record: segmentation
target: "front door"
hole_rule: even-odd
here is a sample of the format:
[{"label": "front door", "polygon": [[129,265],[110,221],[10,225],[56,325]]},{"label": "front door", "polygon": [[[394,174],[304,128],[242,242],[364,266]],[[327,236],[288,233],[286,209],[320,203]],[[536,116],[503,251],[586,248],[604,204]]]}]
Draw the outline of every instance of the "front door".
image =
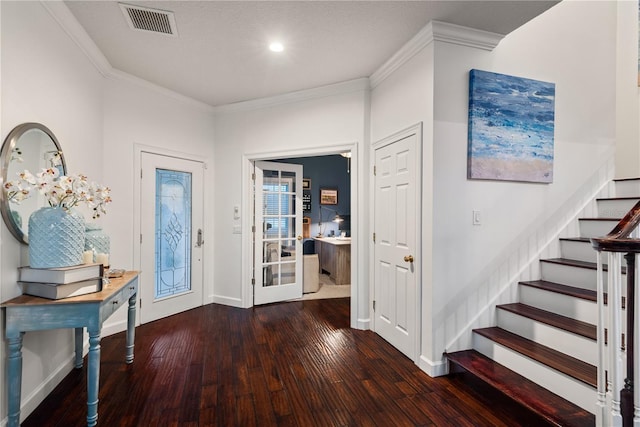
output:
[{"label": "front door", "polygon": [[203,162],[143,152],[141,156],[141,267],[140,316],[142,324],[203,305],[203,264],[202,260],[204,236],[203,231]]},{"label": "front door", "polygon": [[419,198],[420,157],[418,152],[421,136],[420,127],[416,126],[386,139],[374,145],[375,153],[375,176],[374,229],[375,233],[374,254],[374,326],[377,333],[410,358],[416,361],[419,339],[419,301],[420,297],[418,275],[419,262],[418,229],[420,213]]},{"label": "front door", "polygon": [[303,284],[302,263],[302,179],[303,167],[299,165],[257,161],[255,165],[254,208],[254,304],[258,305],[298,298],[302,297]]}]

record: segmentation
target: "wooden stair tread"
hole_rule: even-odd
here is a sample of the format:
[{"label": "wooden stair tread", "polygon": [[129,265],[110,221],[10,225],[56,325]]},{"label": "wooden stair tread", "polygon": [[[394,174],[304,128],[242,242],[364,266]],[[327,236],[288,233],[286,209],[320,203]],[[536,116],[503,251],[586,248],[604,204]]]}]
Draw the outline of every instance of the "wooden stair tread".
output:
[{"label": "wooden stair tread", "polygon": [[518,282],[522,285],[536,288],[585,300],[595,302],[597,301],[597,292],[593,290],[566,285],[543,280],[536,280],[532,281],[526,281]]},{"label": "wooden stair tread", "polygon": [[490,328],[475,329],[474,332],[515,351],[567,375],[595,388],[597,385],[597,367],[570,356],[507,331],[498,327],[488,327]]},{"label": "wooden stair tread", "polygon": [[446,354],[453,373],[467,372],[479,379],[487,385],[497,390],[522,406],[540,416],[550,424],[559,426],[578,427],[591,426],[595,425],[595,416],[570,402],[511,370],[503,366],[474,350],[467,350]]},{"label": "wooden stair tread", "polygon": [[640,177],[635,177],[637,178],[623,178],[613,179],[614,182],[618,182],[633,181],[640,181]]},{"label": "wooden stair tread", "polygon": [[[565,265],[576,267],[589,269],[596,270],[598,265],[594,262],[590,262],[571,259],[565,258],[550,258],[548,259],[543,259],[539,261],[541,262],[552,263],[556,264]],[[602,268],[606,267],[604,264]]]},{"label": "wooden stair tread", "polygon": [[601,198],[597,198],[596,201],[604,201],[623,200],[631,200],[640,199],[640,196],[637,196],[633,197],[619,197]]},{"label": "wooden stair tread", "polygon": [[584,337],[595,341],[597,338],[597,329],[595,325],[534,307],[521,303],[506,304],[498,305],[497,308],[552,326]]},{"label": "wooden stair tread", "polygon": [[[565,258],[551,258],[539,260],[542,263],[551,263],[555,264],[581,268],[593,270],[597,270],[597,263],[577,260]],[[622,274],[626,274],[626,266],[622,264],[621,269]],[[603,271],[608,271],[608,265],[603,263]]]}]

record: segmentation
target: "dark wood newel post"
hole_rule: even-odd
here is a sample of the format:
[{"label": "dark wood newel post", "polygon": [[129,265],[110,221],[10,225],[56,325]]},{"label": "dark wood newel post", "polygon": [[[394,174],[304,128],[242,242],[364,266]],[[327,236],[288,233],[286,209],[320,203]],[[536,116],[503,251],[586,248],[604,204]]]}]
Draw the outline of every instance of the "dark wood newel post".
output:
[{"label": "dark wood newel post", "polygon": [[621,390],[621,412],[623,420],[623,426],[632,426],[633,422],[634,408],[634,394],[633,390],[634,366],[634,332],[635,328],[634,321],[634,300],[635,290],[634,286],[635,282],[635,253],[630,252],[625,255],[626,263],[627,286],[626,307],[626,318],[627,322],[626,341],[626,353],[627,371],[623,390]]}]

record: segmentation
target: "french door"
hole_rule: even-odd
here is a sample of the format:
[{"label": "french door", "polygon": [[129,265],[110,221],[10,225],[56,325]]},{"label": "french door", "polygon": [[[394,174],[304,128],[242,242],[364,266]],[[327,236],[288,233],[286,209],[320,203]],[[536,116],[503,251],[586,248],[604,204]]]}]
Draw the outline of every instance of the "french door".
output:
[{"label": "french door", "polygon": [[143,152],[141,156],[141,261],[140,320],[145,323],[203,305],[203,245],[204,241],[203,226],[203,163],[185,159]]},{"label": "french door", "polygon": [[298,298],[302,297],[303,282],[302,265],[302,177],[303,169],[300,165],[255,161],[254,203],[254,304],[258,305]]}]

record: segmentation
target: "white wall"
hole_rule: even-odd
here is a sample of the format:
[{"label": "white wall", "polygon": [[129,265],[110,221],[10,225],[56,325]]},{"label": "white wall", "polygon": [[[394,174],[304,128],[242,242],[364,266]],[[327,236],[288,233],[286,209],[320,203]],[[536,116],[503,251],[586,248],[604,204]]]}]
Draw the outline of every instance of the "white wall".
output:
[{"label": "white wall", "polygon": [[[520,268],[510,264],[509,251],[532,236],[526,234],[535,230],[562,208],[563,204],[586,185],[612,154],[616,135],[615,109],[616,61],[616,2],[563,2],[504,38],[492,52],[439,41],[432,43],[373,90],[371,98],[371,142],[420,121],[424,121],[423,162],[423,209],[434,209],[431,223],[427,212],[423,219],[423,254],[432,254],[432,266],[423,261],[422,365],[428,372],[437,374],[443,352],[483,309],[483,305],[505,284],[498,284],[495,280],[507,280]],[[551,185],[467,180],[468,72],[473,68],[508,74],[556,83],[556,111],[554,181]],[[472,210],[481,210],[483,225],[472,226]],[[427,103],[433,94],[433,107]]]},{"label": "white wall", "polygon": [[[99,221],[111,238],[111,264],[117,268],[134,269],[134,205],[134,148],[136,144],[168,151],[188,154],[211,164],[213,159],[213,112],[211,108],[117,73],[114,78],[105,78],[93,65],[40,2],[2,2],[2,43],[1,47],[2,71],[2,106],[1,127],[3,140],[15,125],[28,121],[41,122],[50,128],[60,141],[70,173],[84,172],[91,179],[111,187],[113,202]],[[31,332],[24,335],[23,354],[22,419],[32,411],[70,369],[73,355],[72,330],[55,330],[44,332]],[[27,249],[16,241],[5,226],[1,226],[0,300],[4,301],[22,293],[17,284],[17,267],[28,263]],[[126,310],[120,310],[103,325],[103,336],[126,329]],[[208,246],[205,253],[205,294],[213,293],[213,246]],[[2,396],[1,420],[6,417],[6,383],[3,379],[6,367],[4,343],[0,348]],[[209,186],[205,198],[206,214],[205,230],[213,230],[212,194],[213,186]],[[205,176],[210,179],[214,172],[211,166]]]},{"label": "white wall", "polygon": [[[70,172],[83,172],[100,183],[103,177],[103,160],[96,153],[102,152],[102,92],[103,78],[74,44],[39,2],[2,2],[2,29],[1,54],[2,74],[1,89],[2,101],[1,131],[3,140],[14,126],[24,122],[41,122],[51,129],[58,139],[64,151]],[[70,368],[69,362],[72,355],[72,332],[68,330],[56,330],[46,332],[25,334],[23,346],[24,368],[22,395],[26,411],[31,411]],[[18,266],[28,263],[26,248],[15,240],[3,225],[0,229],[2,279],[0,283],[0,299],[4,301],[20,294],[21,290],[16,283]],[[2,380],[2,409],[0,419],[6,418],[6,382]],[[5,346],[2,342],[0,360],[2,376],[6,371]]]},{"label": "white wall", "polygon": [[[429,358],[437,358],[443,352],[455,333],[471,319],[469,308],[480,308],[477,299],[477,289],[487,286],[494,271],[487,271],[486,266],[497,265],[518,239],[528,239],[526,231],[532,231],[552,215],[586,183],[612,152],[615,142],[615,88],[616,4],[611,2],[563,2],[509,35],[491,52],[480,52],[464,47],[438,44],[436,55],[436,87],[444,90],[437,90],[435,115],[434,174],[434,284],[433,307],[439,307],[431,315],[434,320],[434,340]],[[551,185],[466,180],[468,71],[475,68],[556,83],[556,99],[554,179]],[[471,220],[472,210],[481,210],[483,222],[482,226],[473,226]],[[508,280],[515,270],[503,276]]]},{"label": "white wall", "polygon": [[[214,301],[237,306],[249,306],[252,298],[247,294],[248,264],[243,266],[243,238],[248,239],[251,212],[248,205],[249,189],[243,187],[243,178],[246,185],[250,172],[247,168],[246,159],[258,159],[295,157],[325,150],[332,147],[356,144],[361,148],[364,139],[367,87],[361,82],[346,83],[354,88],[346,93],[301,99],[281,104],[233,112],[222,112],[217,115],[215,124],[216,140],[215,176],[216,215],[215,234],[215,289]],[[241,206],[241,219],[233,220],[233,205]],[[357,216],[358,230],[366,225],[366,219]],[[243,226],[242,234],[233,234],[233,226]],[[352,191],[352,224],[355,224],[353,208],[355,202]],[[366,162],[366,157],[358,155],[358,163]],[[365,318],[369,315],[361,311],[360,315]],[[362,298],[366,305],[367,293]]]}]

